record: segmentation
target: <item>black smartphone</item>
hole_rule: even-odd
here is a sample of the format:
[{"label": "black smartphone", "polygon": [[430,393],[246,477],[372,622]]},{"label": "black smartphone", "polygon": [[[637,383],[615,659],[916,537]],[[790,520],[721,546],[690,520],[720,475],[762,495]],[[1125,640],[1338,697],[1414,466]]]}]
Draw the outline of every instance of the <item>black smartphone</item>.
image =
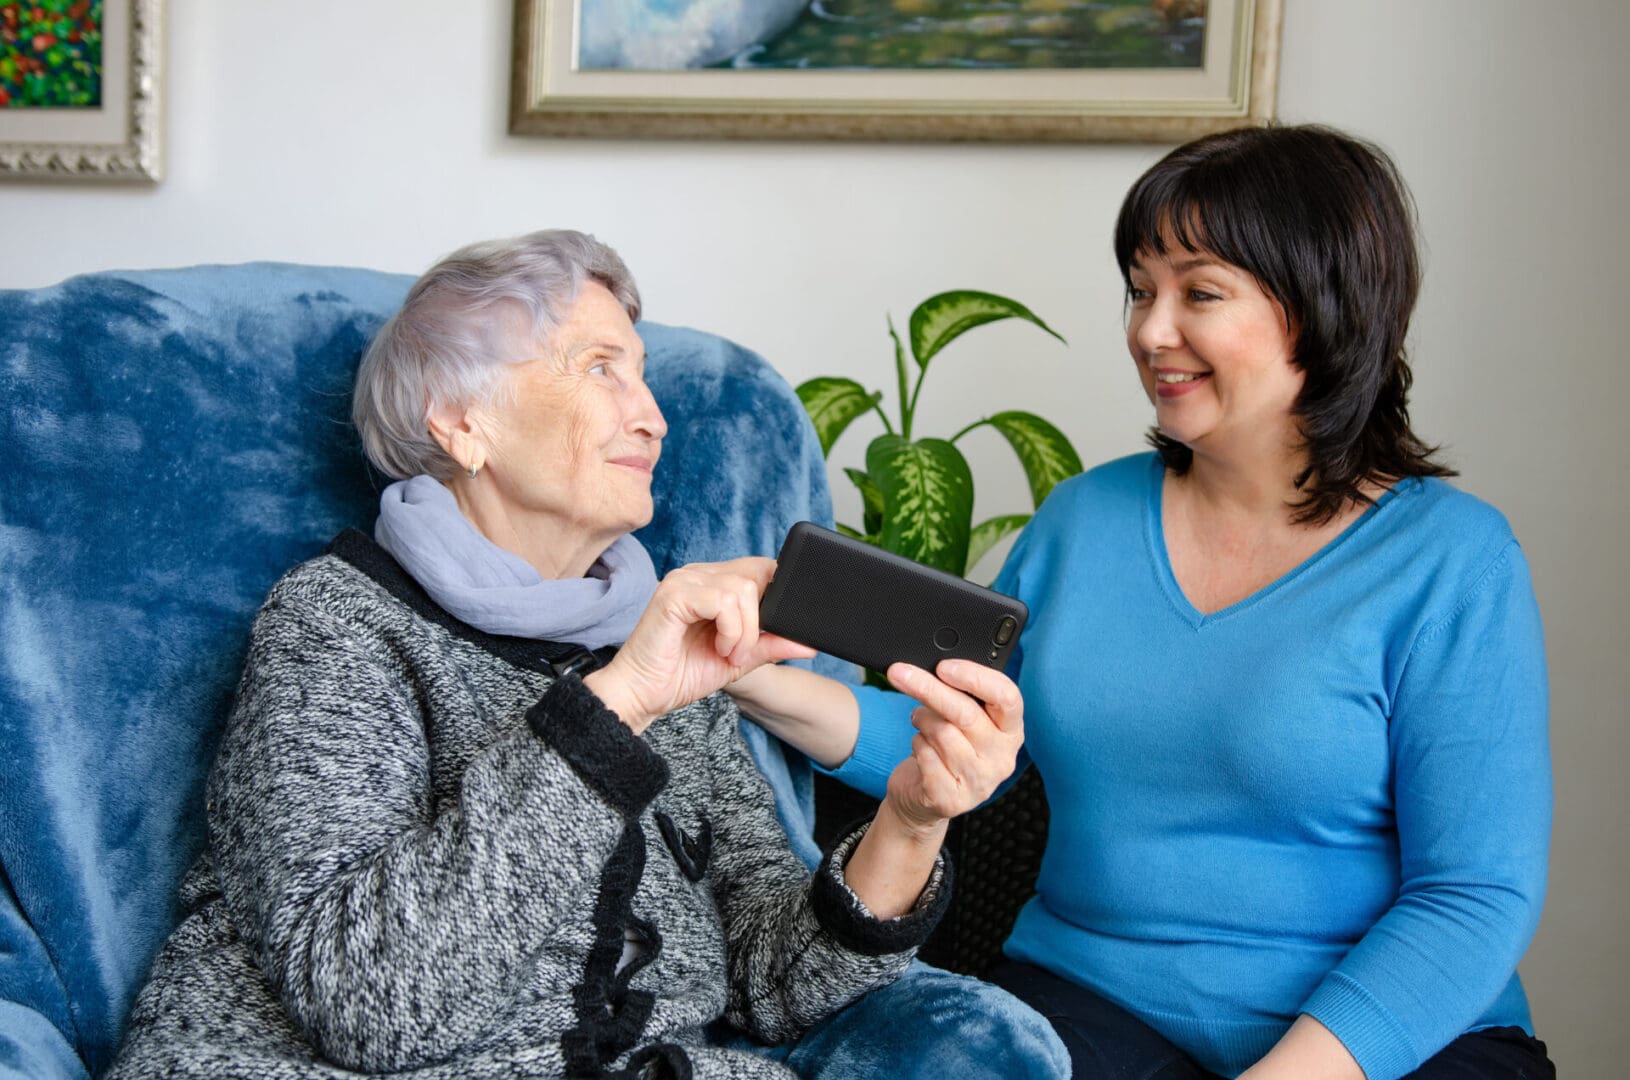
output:
[{"label": "black smartphone", "polygon": [[903,660],[933,672],[939,660],[961,657],[1004,670],[1027,619],[1028,608],[1020,601],[955,576],[805,521],[792,526],[780,550],[775,577],[761,599],[761,628],[881,673],[892,663]]}]

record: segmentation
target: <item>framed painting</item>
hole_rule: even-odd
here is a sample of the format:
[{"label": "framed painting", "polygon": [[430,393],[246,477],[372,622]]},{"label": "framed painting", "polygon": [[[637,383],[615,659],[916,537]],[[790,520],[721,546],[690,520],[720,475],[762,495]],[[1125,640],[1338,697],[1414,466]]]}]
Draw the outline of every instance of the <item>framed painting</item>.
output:
[{"label": "framed painting", "polygon": [[515,0],[510,132],[518,134],[575,136],[1037,141],[1179,141],[1214,130],[1273,119],[1282,0]]},{"label": "framed painting", "polygon": [[163,176],[161,131],[163,0],[0,0],[0,178],[35,180],[57,179],[156,182]]}]

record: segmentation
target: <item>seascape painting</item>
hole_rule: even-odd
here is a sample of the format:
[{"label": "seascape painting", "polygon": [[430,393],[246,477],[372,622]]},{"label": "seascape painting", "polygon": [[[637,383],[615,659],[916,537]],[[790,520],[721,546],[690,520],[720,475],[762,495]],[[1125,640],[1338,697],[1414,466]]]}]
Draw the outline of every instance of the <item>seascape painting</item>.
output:
[{"label": "seascape painting", "polygon": [[0,108],[99,108],[102,102],[103,0],[31,0],[27,3],[0,3]]},{"label": "seascape painting", "polygon": [[579,0],[577,68],[581,70],[675,71],[706,68],[820,70],[992,70],[1194,69],[1202,67],[1209,0]]}]

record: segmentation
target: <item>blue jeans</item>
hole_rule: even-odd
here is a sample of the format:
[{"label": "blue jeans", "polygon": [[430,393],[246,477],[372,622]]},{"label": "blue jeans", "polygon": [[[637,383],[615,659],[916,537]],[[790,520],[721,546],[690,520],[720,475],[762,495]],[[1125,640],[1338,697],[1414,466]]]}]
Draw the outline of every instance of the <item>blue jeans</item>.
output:
[{"label": "blue jeans", "polygon": [[[1189,1059],[1183,1051],[1127,1011],[1084,988],[1037,967],[1006,960],[991,975],[991,979],[1034,1007],[1052,1023],[1068,1050],[1076,1076],[1082,1080],[1222,1080]],[[1405,1080],[1555,1080],[1556,1073],[1543,1043],[1517,1027],[1486,1029],[1462,1035]]]},{"label": "blue jeans", "polygon": [[793,1044],[765,1047],[737,1034],[722,1041],[783,1062],[806,1080],[957,1080],[986,1077],[1010,1080],[1064,1080],[1070,1076],[1069,1055],[1046,1020],[1004,991],[987,983],[915,962],[895,983],[870,993],[814,1027]]}]

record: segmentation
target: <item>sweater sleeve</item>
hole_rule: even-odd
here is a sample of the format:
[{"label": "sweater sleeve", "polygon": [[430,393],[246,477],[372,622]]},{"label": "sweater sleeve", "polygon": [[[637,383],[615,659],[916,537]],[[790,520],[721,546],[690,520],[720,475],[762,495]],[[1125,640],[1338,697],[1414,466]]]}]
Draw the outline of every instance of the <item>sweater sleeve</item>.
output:
[{"label": "sweater sleeve", "polygon": [[[663,762],[620,724],[597,721],[594,698],[574,678],[556,681],[528,715],[529,725],[475,753],[452,796],[435,799],[424,715],[410,679],[342,622],[310,601],[273,596],[256,620],[245,672],[209,786],[210,840],[232,918],[291,1017],[326,1058],[358,1071],[393,1072],[443,1059],[488,1031],[514,992],[514,982],[565,914],[591,907],[601,874],[626,827],[667,781]],[[577,737],[550,744],[557,730],[584,729]]]},{"label": "sweater sleeve", "polygon": [[1507,985],[1538,923],[1545,887],[1551,814],[1547,679],[1539,615],[1521,549],[1511,540],[1455,609],[1419,633],[1402,672],[1393,703],[1389,732],[1401,869],[1399,897],[1306,1001],[1302,1010],[1338,1035],[1371,1080],[1404,1076],[1472,1026]]},{"label": "sweater sleeve", "polygon": [[909,755],[915,731],[909,716],[918,703],[913,699],[896,691],[860,685],[850,688],[858,702],[860,721],[856,745],[848,759],[835,769],[822,770],[846,785],[878,799],[883,798],[892,770]]},{"label": "sweater sleeve", "polygon": [[774,815],[772,796],[737,732],[735,705],[726,703],[728,714],[711,725],[709,754],[713,822],[710,882],[725,932],[729,987],[726,1017],[733,1024],[767,1043],[783,1042],[872,989],[893,981],[905,968],[942,916],[950,896],[949,866],[942,852],[914,909],[898,919],[881,920],[874,917],[848,887],[842,871],[866,827],[859,827],[837,843],[811,875],[792,852]]}]

